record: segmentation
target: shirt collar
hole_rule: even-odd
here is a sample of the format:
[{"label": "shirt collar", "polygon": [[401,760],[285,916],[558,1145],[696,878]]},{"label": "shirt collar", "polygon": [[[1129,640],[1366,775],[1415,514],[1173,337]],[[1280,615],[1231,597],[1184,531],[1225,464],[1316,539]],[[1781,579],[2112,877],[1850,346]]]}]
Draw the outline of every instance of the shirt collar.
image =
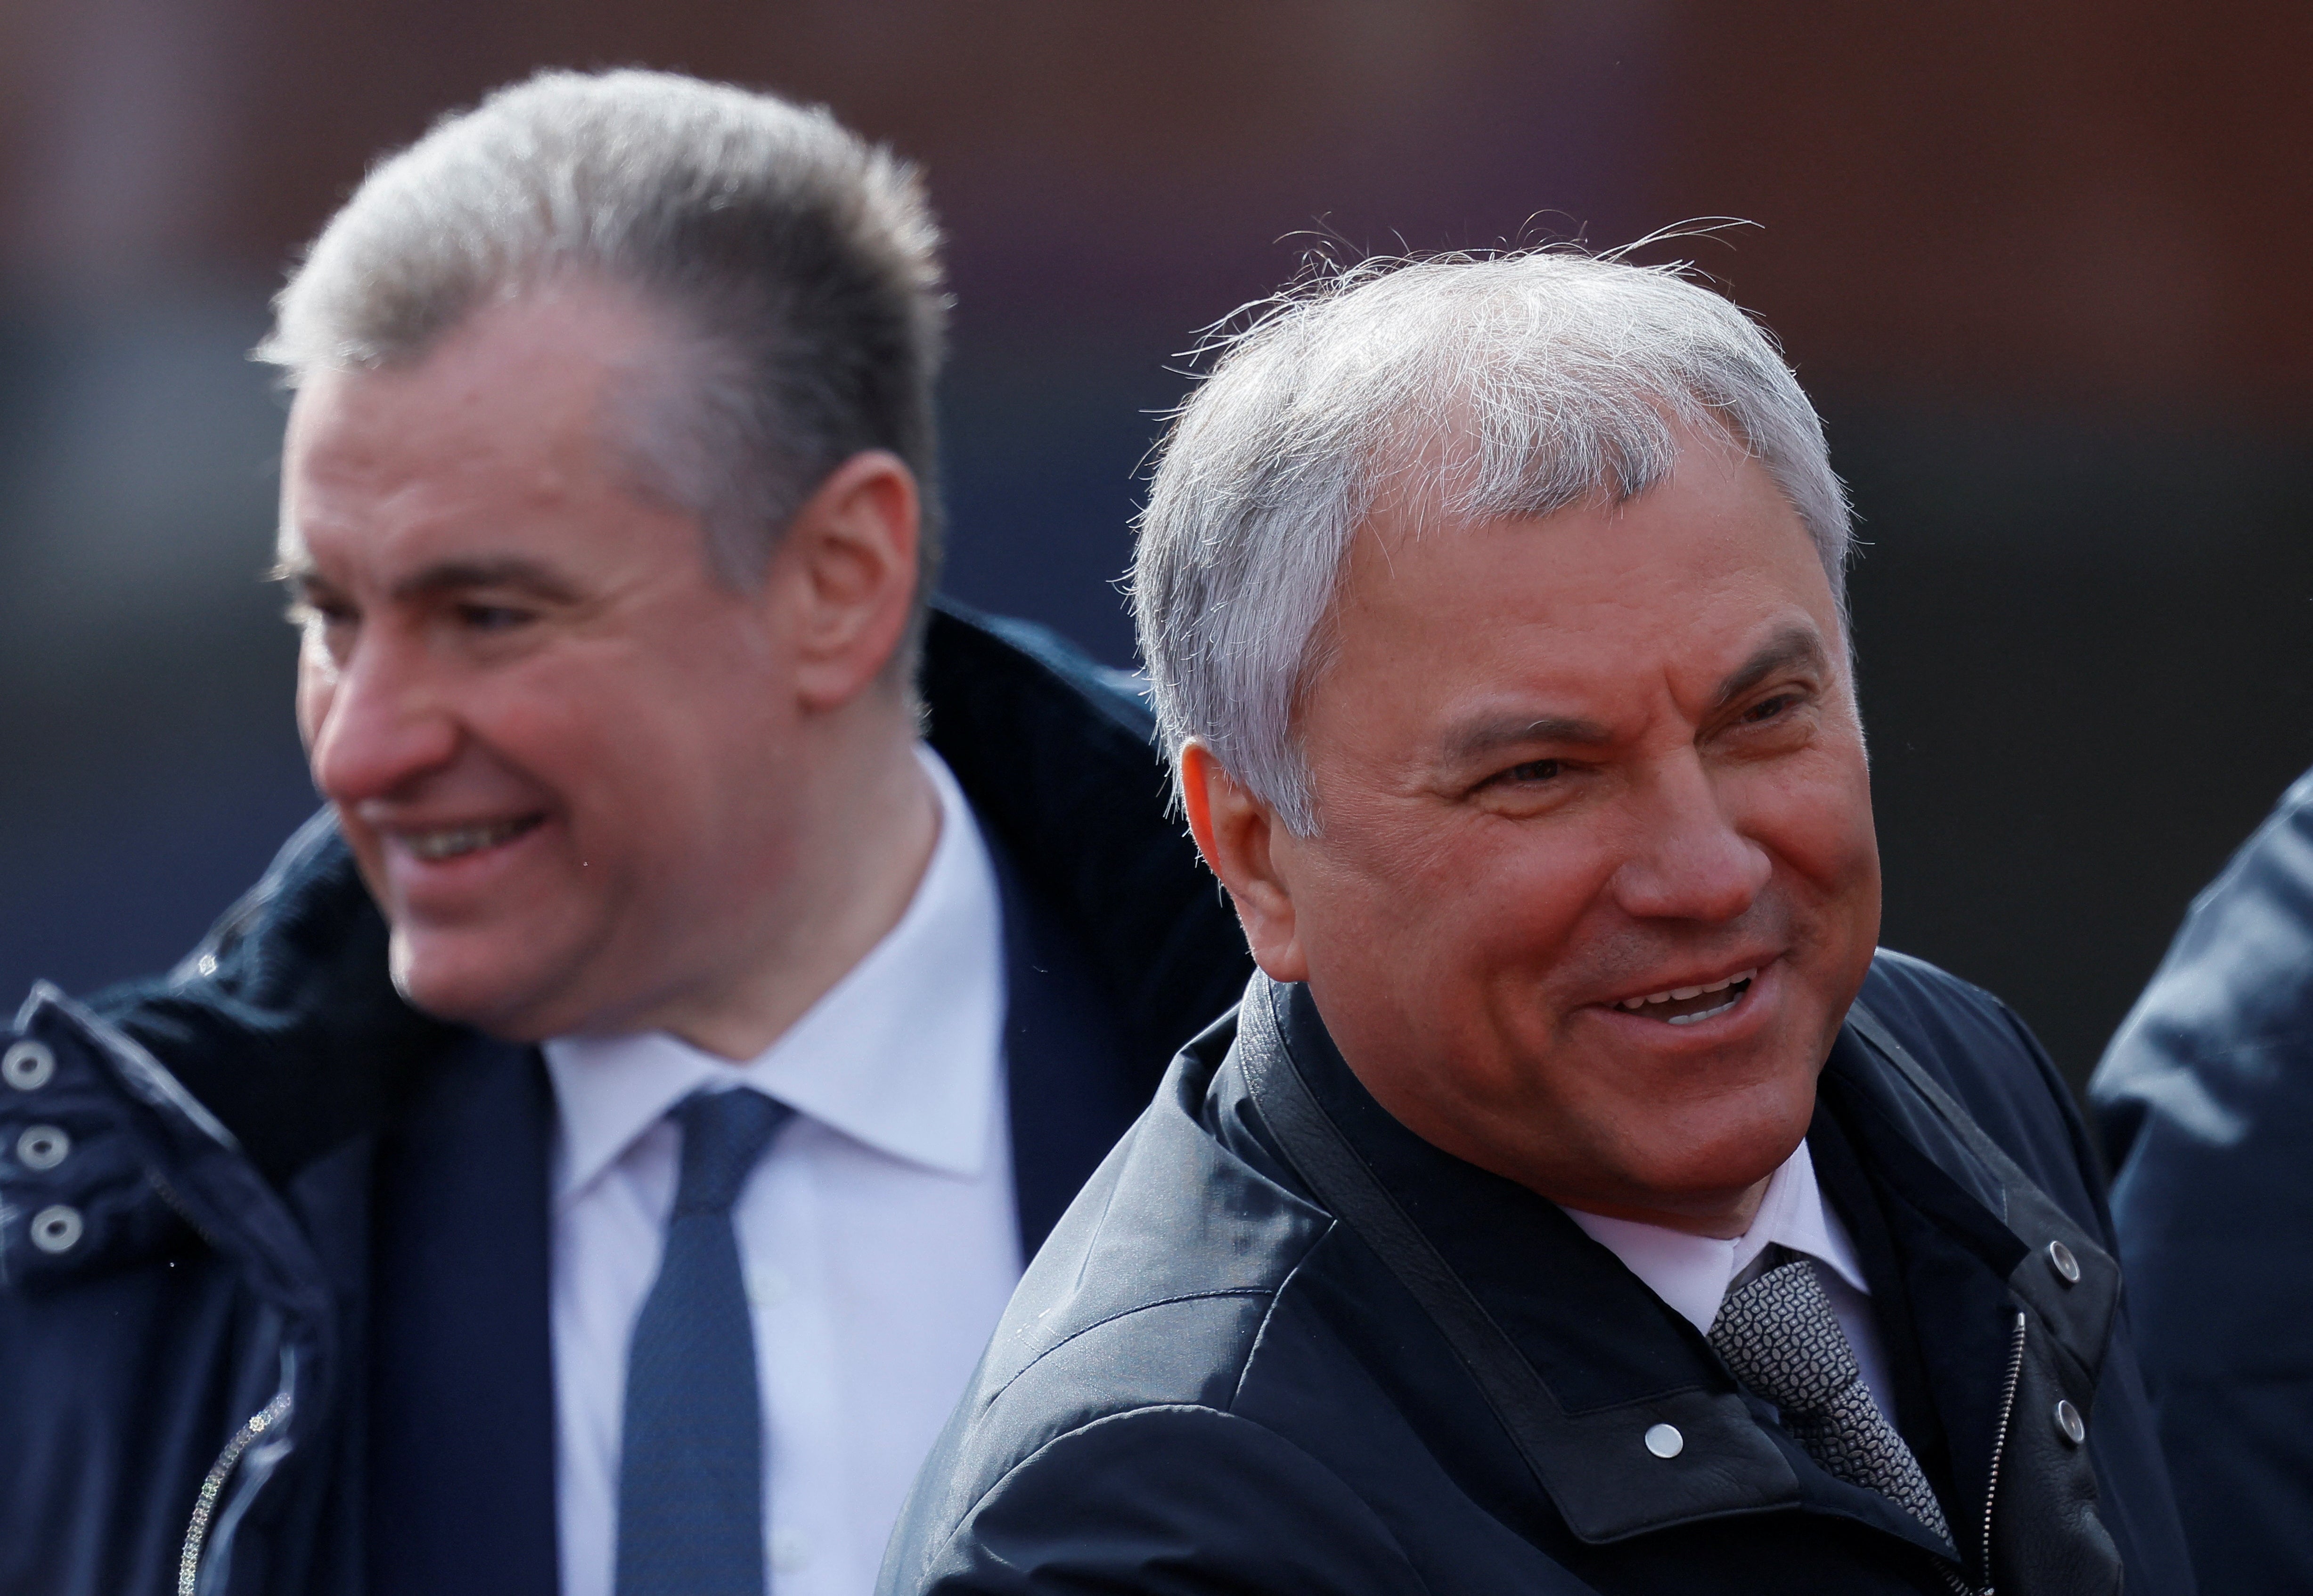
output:
[{"label": "shirt collar", "polygon": [[915,751],[938,797],[941,826],[931,859],[901,920],[765,1052],[743,1063],[721,1059],[664,1033],[552,1039],[542,1046],[555,1092],[561,1135],[556,1200],[566,1201],[596,1179],[677,1103],[699,1089],[753,1086],[840,1134],[894,1158],[965,1179],[981,1174],[989,1153],[989,1121],[1000,1106],[1005,990],[1001,910],[994,867],[969,804],[945,763],[920,744]]},{"label": "shirt collar", "polygon": [[1773,1172],[1750,1228],[1741,1237],[1720,1239],[1694,1235],[1652,1224],[1568,1209],[1569,1215],[1586,1233],[1613,1252],[1663,1301],[1708,1336],[1731,1282],[1772,1243],[1823,1262],[1855,1291],[1868,1296],[1870,1293],[1843,1225],[1822,1197],[1807,1144],[1803,1141],[1788,1160]]}]

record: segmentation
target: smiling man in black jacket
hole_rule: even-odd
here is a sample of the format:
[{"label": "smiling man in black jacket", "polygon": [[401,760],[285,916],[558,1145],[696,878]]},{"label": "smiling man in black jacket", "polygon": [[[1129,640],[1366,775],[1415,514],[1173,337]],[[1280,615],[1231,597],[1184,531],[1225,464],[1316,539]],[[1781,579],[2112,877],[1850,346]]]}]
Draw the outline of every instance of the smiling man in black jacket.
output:
[{"label": "smiling man in black jacket", "polygon": [[293,380],[279,548],[301,633],[297,716],[329,811],[178,972],[80,1006],[43,989],[0,1041],[0,1591],[13,1596],[611,1596],[866,1591],[896,1511],[1029,1255],[1187,1040],[1242,985],[1245,951],[1162,802],[1164,766],[1136,688],[1032,630],[934,611],[933,393],[945,304],[932,223],[911,171],[811,109],[665,74],[549,75],[498,94],[375,170],[292,278],[265,351]]},{"label": "smiling man in black jacket", "polygon": [[2076,1115],[2037,1044],[1994,998],[1918,962],[1876,951],[1880,882],[1842,598],[1848,516],[1813,410],[1763,335],[1728,303],[1675,276],[1561,252],[1363,268],[1292,297],[1241,337],[1176,421],[1153,487],[1134,577],[1140,632],[1187,814],[1262,965],[1236,1013],[1181,1055],[1164,1090],[1039,1254],[912,1500],[884,1568],[885,1596],[1012,1592],[2001,1592],[2006,1596],[2183,1592],[2192,1585],[2127,1333],[2101,1191]]}]

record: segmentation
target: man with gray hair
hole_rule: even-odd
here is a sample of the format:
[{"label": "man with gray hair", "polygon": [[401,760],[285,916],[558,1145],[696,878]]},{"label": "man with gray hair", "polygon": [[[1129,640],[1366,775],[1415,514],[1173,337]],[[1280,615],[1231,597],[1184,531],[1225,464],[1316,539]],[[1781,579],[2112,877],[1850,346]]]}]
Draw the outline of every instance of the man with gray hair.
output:
[{"label": "man with gray hair", "polygon": [[1363,267],[1288,296],[1235,339],[1173,425],[1143,522],[1134,583],[1139,632],[1187,819],[1261,965],[1236,1013],[1196,1041],[1035,1259],[893,1538],[884,1596],[1061,1592],[2185,1592],[2192,1585],[2131,1348],[2098,1177],[2065,1089],[2026,1028],[1995,998],[1918,961],[1876,950],[1880,883],[1842,600],[1848,514],[1814,411],[1761,329],[1684,276],[1567,251]]},{"label": "man with gray hair", "polygon": [[301,637],[296,715],[327,809],[178,971],[79,1004],[44,987],[0,1040],[0,1591],[46,1595],[516,1592],[554,1596],[861,1596],[905,1492],[1031,1253],[1184,1042],[1243,983],[1244,950],[1160,799],[1164,765],[1140,693],[1035,630],[937,610],[933,393],[946,308],[933,223],[912,171],[814,110],[664,74],[543,75],[449,120],[371,174],[291,279],[261,354],[295,389],[283,465],[280,566]]}]

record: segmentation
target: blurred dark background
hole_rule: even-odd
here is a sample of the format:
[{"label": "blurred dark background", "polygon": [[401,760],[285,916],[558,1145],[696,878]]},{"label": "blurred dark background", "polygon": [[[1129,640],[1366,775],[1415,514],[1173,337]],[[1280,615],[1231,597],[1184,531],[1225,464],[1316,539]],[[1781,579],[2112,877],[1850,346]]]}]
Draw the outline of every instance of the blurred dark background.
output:
[{"label": "blurred dark background", "polygon": [[1299,0],[1125,6],[1060,0],[8,0],[0,27],[0,994],[44,976],[76,990],[171,961],[312,806],[289,715],[291,641],[264,587],[281,403],[245,359],[284,266],[375,155],[493,84],[542,65],[655,64],[813,98],[925,163],[951,234],[960,331],[946,399],[955,592],[1047,621],[1120,664],[1130,638],[1115,595],[1141,463],[1192,332],[1290,276],[1315,242],[1339,256],[1579,237],[1611,244],[1689,217],[1744,216],[1761,226],[1680,247],[1775,328],[1825,414],[1869,541],[1853,582],[1888,879],[1886,939],[1998,989],[2023,1010],[2075,1080],[2086,1073],[2195,890],[2313,753],[2313,7],[2232,0],[1859,6],[1851,0]]}]

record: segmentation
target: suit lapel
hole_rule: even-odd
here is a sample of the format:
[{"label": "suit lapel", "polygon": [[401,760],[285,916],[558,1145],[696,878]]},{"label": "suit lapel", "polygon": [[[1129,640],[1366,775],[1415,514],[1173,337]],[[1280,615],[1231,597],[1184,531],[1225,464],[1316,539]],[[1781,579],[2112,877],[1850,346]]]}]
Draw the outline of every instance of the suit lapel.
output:
[{"label": "suit lapel", "polygon": [[501,1596],[554,1596],[558,1585],[553,1381],[549,1320],[549,1174],[551,1090],[537,1052],[471,1035],[451,1048],[381,1144],[376,1175],[369,1431],[367,1556],[372,1596],[447,1596],[465,1592]]},{"label": "suit lapel", "polygon": [[1144,1108],[1156,1083],[1134,1081],[1116,1017],[1103,997],[1082,946],[1056,913],[1024,890],[1019,872],[992,829],[982,827],[998,880],[1004,927],[1007,1007],[1005,1057],[1013,1173],[1023,1261],[1034,1253],[1096,1166]]}]

